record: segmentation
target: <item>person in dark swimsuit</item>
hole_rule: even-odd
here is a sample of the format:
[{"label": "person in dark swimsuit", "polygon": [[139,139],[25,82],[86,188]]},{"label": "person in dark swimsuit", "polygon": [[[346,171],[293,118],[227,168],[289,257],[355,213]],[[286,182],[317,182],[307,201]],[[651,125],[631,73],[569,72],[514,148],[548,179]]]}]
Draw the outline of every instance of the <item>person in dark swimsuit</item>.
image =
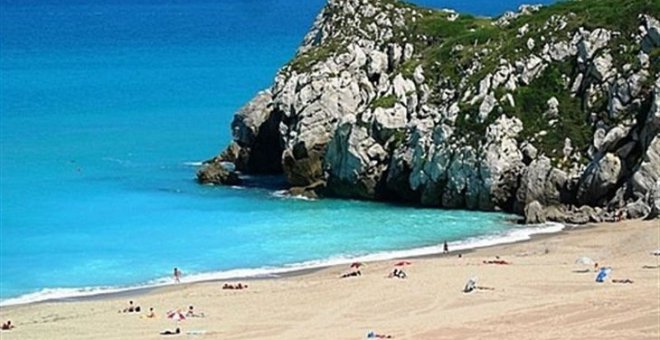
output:
[{"label": "person in dark swimsuit", "polygon": [[176,328],[175,331],[167,330],[160,332],[160,335],[173,335],[180,334],[181,332],[180,328]]}]

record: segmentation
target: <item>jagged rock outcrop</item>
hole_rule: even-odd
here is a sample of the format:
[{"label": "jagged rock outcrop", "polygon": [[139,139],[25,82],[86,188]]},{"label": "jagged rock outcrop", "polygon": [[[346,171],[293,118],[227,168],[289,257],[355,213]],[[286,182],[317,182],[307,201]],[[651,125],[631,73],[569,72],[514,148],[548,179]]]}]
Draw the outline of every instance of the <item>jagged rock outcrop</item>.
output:
[{"label": "jagged rock outcrop", "polygon": [[[652,213],[660,174],[660,79],[660,40],[659,29],[660,5],[656,2],[624,0],[625,6],[614,0],[586,0],[562,5],[562,12],[541,7],[521,7],[520,13],[508,13],[495,20],[466,17],[457,25],[460,14],[450,11],[436,11],[388,0],[329,0],[291,62],[279,71],[271,88],[259,94],[236,114],[232,127],[234,141],[212,164],[230,160],[243,173],[283,173],[296,192],[317,195],[407,201],[428,206],[490,210],[499,209],[525,215],[528,223],[538,223],[546,219],[572,223],[611,220],[620,210],[634,216]],[[604,20],[614,7],[621,9],[616,20]],[[203,169],[198,177],[212,180],[217,177]]]},{"label": "jagged rock outcrop", "polygon": [[197,178],[199,183],[206,184],[237,185],[241,183],[241,179],[235,171],[227,169],[226,165],[223,165],[221,161],[214,160],[204,164],[202,168],[198,172]]},{"label": "jagged rock outcrop", "polygon": [[525,219],[525,223],[530,224],[538,224],[546,222],[546,215],[544,211],[543,206],[537,201],[533,201],[525,206],[524,213]]}]

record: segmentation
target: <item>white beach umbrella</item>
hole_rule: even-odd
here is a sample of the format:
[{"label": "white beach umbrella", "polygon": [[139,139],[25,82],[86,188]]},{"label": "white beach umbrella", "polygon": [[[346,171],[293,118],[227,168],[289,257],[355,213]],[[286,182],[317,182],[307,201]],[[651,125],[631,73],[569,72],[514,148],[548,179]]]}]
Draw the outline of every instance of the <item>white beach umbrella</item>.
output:
[{"label": "white beach umbrella", "polygon": [[584,256],[580,257],[575,261],[576,264],[587,265],[594,265],[595,263],[595,261],[588,257]]}]

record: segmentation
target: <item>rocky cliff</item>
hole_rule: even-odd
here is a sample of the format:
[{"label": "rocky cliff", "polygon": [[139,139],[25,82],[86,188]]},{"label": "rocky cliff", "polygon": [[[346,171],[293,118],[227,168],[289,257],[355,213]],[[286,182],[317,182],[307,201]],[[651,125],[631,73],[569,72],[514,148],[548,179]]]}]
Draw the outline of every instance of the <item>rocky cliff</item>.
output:
[{"label": "rocky cliff", "polygon": [[199,181],[224,182],[217,169],[225,162],[232,162],[242,174],[283,173],[296,193],[380,200],[399,200],[437,207],[511,211],[522,215],[531,223],[552,220],[576,223],[609,220],[622,213],[630,217],[657,216],[660,200],[660,40],[660,3],[656,0],[588,0],[565,2],[547,7],[522,6],[518,13],[506,13],[497,19],[481,18],[445,10],[431,10],[392,0],[329,0],[291,62],[279,71],[271,88],[264,90],[237,113],[231,126],[234,139],[224,152],[207,163],[198,175]]}]

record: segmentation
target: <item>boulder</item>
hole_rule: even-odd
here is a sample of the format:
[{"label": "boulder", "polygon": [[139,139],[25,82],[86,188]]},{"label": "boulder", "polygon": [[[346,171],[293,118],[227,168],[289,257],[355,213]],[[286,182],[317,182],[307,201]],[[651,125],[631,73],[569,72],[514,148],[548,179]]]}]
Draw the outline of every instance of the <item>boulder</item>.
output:
[{"label": "boulder", "polygon": [[516,195],[517,202],[515,211],[522,212],[522,207],[534,201],[538,201],[543,205],[554,205],[560,203],[562,194],[567,181],[567,176],[564,171],[554,168],[551,164],[550,159],[544,156],[541,156],[527,167],[521,179],[520,186]]},{"label": "boulder", "polygon": [[546,218],[543,207],[538,201],[533,201],[525,206],[524,212],[525,220],[525,224],[540,224],[546,222]]},{"label": "boulder", "polygon": [[638,193],[639,196],[645,196],[651,192],[660,178],[660,136],[656,136],[651,142],[639,166],[636,170],[631,178],[630,182],[635,193]]},{"label": "boulder", "polygon": [[615,188],[623,173],[623,167],[620,158],[612,153],[608,153],[591,162],[581,177],[579,186],[577,192],[577,201],[581,204],[596,205],[600,205],[604,203]]},{"label": "boulder", "polygon": [[204,165],[197,173],[197,181],[202,184],[236,185],[241,184],[241,180],[238,175],[235,171],[231,171],[224,166],[221,162],[211,162]]},{"label": "boulder", "polygon": [[624,209],[626,213],[627,218],[632,219],[638,219],[643,218],[647,216],[651,213],[651,209],[640,197],[637,201],[627,204]]},{"label": "boulder", "polygon": [[555,97],[551,97],[547,102],[547,106],[548,108],[544,115],[547,118],[557,118],[559,115],[559,102]]}]

